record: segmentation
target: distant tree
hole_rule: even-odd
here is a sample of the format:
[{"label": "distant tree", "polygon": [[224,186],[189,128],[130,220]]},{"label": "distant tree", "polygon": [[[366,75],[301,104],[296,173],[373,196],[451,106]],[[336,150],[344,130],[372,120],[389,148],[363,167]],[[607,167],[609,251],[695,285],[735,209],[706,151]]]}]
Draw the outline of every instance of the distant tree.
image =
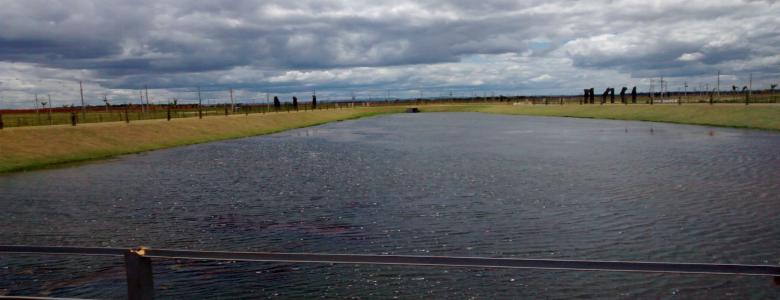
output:
[{"label": "distant tree", "polygon": [[316,95],[312,95],[312,109],[316,109],[317,105],[317,100]]},{"label": "distant tree", "polygon": [[277,96],[274,96],[273,102],[274,100],[274,106],[275,110],[279,110],[281,107],[281,103],[278,98]]},{"label": "distant tree", "polygon": [[583,104],[588,104],[589,96],[590,89],[584,89]]},{"label": "distant tree", "polygon": [[609,88],[610,98],[610,103],[613,103],[614,105],[615,99],[615,92],[614,88]]},{"label": "distant tree", "polygon": [[589,102],[592,104],[596,103],[595,102],[595,90],[594,88],[590,88],[589,95],[590,93],[590,97]]},{"label": "distant tree", "polygon": [[293,100],[292,104],[294,109],[297,111],[298,109],[298,100],[296,96],[293,96]]},{"label": "distant tree", "polygon": [[625,97],[626,91],[629,89],[626,87],[622,87],[622,88],[620,93],[621,103],[627,103]]}]

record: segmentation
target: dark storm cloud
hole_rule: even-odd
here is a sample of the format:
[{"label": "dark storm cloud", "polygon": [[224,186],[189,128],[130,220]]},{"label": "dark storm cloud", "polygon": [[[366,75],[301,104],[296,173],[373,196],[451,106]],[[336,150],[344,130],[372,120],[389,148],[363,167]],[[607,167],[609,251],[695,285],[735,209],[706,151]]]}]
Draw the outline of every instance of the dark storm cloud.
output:
[{"label": "dark storm cloud", "polygon": [[461,0],[439,1],[214,1],[154,0],[124,1],[88,1],[0,0],[0,61],[25,64],[53,70],[44,73],[61,75],[69,70],[79,72],[71,77],[90,79],[107,88],[133,88],[152,82],[159,88],[204,85],[256,86],[260,88],[284,85],[314,84],[323,86],[432,85],[522,86],[529,84],[554,86],[556,82],[583,81],[573,73],[612,70],[611,76],[698,76],[719,69],[778,73],[780,46],[778,8],[774,1],[567,1],[481,1]]},{"label": "dark storm cloud", "polygon": [[[479,53],[498,53],[523,50],[523,40],[531,37],[521,25],[535,20],[531,17],[520,20],[508,17],[462,18],[462,14],[483,13],[487,10],[510,9],[515,6],[505,3],[484,4],[458,3],[425,3],[420,6],[410,6],[407,10],[429,9],[418,16],[401,11],[394,13],[390,7],[364,5],[353,11],[348,3],[297,2],[293,4],[280,1],[255,5],[253,1],[231,1],[226,3],[177,1],[136,3],[80,1],[81,5],[47,7],[46,2],[14,2],[12,6],[24,8],[3,10],[0,59],[8,61],[22,61],[60,68],[92,69],[112,75],[142,72],[194,72],[229,69],[236,66],[253,65],[279,68],[306,69],[360,66],[380,66],[457,61],[460,55]],[[439,6],[446,7],[441,15]]]}]

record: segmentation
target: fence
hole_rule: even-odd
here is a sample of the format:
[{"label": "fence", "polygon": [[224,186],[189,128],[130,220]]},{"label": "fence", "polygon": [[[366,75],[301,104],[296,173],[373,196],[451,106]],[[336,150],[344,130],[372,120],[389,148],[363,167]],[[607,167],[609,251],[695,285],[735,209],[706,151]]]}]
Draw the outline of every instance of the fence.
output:
[{"label": "fence", "polygon": [[7,127],[42,126],[51,125],[67,125],[87,123],[112,122],[126,122],[159,119],[170,119],[232,115],[241,114],[247,115],[252,114],[280,113],[284,112],[339,109],[351,107],[352,103],[325,103],[317,104],[315,108],[311,103],[302,103],[296,106],[289,103],[285,103],[276,108],[269,104],[240,104],[234,105],[228,104],[206,105],[201,106],[195,105],[177,105],[173,104],[139,105],[106,106],[102,107],[90,106],[85,109],[78,107],[32,110],[34,109],[16,110],[0,110],[0,121]]},{"label": "fence", "polygon": [[127,282],[128,299],[154,299],[154,285],[152,265],[152,258],[173,259],[244,261],[303,263],[375,264],[390,265],[460,267],[506,268],[523,269],[543,269],[593,271],[641,272],[696,274],[765,276],[773,277],[775,284],[780,285],[780,266],[763,265],[681,263],[612,261],[533,259],[462,257],[428,256],[376,255],[285,253],[204,251],[139,248],[135,249],[113,248],[19,246],[0,245],[0,254],[21,253],[47,255],[77,255],[122,256],[124,260]]},{"label": "fence", "polygon": [[276,107],[270,103],[255,103],[220,101],[223,103],[202,105],[197,103],[175,104],[134,104],[115,106],[97,106],[61,108],[51,108],[16,110],[0,110],[0,128],[7,127],[37,126],[105,122],[126,122],[155,119],[171,119],[230,115],[239,114],[258,114],[300,111],[339,109],[370,106],[408,105],[453,104],[508,104],[553,105],[576,104],[582,105],[591,104],[622,104],[626,105],[641,104],[659,105],[705,103],[714,104],[737,103],[741,104],[770,103],[777,103],[780,97],[776,97],[774,91],[738,92],[722,92],[717,95],[713,93],[686,92],[642,93],[637,95],[635,103],[628,93],[623,97],[614,95],[613,89],[611,93],[593,93],[589,98],[581,96],[500,96],[400,99],[377,101],[334,101],[313,103],[301,101],[296,104],[285,102]]}]

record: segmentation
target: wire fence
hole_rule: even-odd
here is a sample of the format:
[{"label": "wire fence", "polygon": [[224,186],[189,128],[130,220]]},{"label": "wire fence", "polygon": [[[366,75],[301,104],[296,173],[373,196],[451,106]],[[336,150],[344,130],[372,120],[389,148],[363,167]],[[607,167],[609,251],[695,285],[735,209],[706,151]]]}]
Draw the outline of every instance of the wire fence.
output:
[{"label": "wire fence", "polygon": [[75,125],[83,123],[122,122],[161,119],[199,118],[217,116],[283,113],[298,111],[306,111],[394,105],[476,104],[553,105],[623,104],[627,105],[642,104],[657,105],[712,104],[740,104],[777,103],[780,98],[773,90],[758,91],[706,92],[682,92],[644,93],[633,95],[627,93],[615,94],[614,89],[608,89],[601,93],[596,93],[592,88],[590,94],[585,93],[575,96],[472,96],[464,94],[459,97],[446,95],[441,97],[404,99],[394,98],[375,99],[367,98],[361,101],[356,98],[317,100],[316,95],[308,99],[293,97],[284,97],[286,101],[280,100],[278,96],[266,95],[265,99],[237,99],[236,94],[211,91],[196,91],[195,98],[173,98],[164,103],[157,101],[150,101],[142,92],[137,103],[115,105],[107,101],[101,106],[92,105],[60,107],[42,106],[30,109],[14,109],[0,110],[0,128],[13,127],[56,125]]}]

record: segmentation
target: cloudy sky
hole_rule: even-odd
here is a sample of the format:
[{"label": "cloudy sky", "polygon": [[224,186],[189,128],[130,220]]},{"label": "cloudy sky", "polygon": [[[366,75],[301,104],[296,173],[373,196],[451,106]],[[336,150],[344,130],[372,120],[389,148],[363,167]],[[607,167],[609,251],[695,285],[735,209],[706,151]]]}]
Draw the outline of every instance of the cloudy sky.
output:
[{"label": "cloudy sky", "polygon": [[78,100],[78,81],[84,81],[86,101],[97,104],[105,95],[115,102],[138,101],[138,89],[148,85],[152,101],[166,101],[171,98],[194,99],[194,91],[199,85],[208,99],[222,99],[232,87],[241,101],[265,99],[265,93],[284,95],[309,95],[313,89],[326,98],[371,97],[397,97],[487,94],[523,95],[578,94],[585,86],[599,88],[637,85],[643,91],[662,76],[669,81],[669,90],[679,90],[686,81],[690,90],[713,86],[716,72],[721,69],[723,85],[745,85],[751,72],[755,89],[780,81],[780,5],[774,1],[717,0],[655,1],[640,0],[586,1],[558,0],[523,1],[467,0],[360,1],[138,0],[0,0],[0,107],[31,106],[34,94],[49,95],[61,104]]}]

